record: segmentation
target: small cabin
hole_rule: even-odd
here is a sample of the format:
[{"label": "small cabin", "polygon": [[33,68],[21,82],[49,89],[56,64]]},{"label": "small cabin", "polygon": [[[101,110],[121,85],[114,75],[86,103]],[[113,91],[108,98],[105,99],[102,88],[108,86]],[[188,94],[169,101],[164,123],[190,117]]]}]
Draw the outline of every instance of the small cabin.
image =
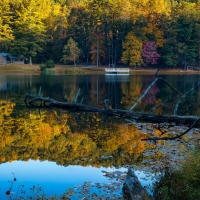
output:
[{"label": "small cabin", "polygon": [[20,54],[16,54],[8,55],[7,53],[3,52],[1,53],[0,54],[0,65],[13,64],[23,64],[25,63],[25,59],[27,59],[23,56],[18,55]]},{"label": "small cabin", "polygon": [[0,65],[4,65],[8,63],[7,56],[7,54],[3,52],[1,53],[0,54]]}]

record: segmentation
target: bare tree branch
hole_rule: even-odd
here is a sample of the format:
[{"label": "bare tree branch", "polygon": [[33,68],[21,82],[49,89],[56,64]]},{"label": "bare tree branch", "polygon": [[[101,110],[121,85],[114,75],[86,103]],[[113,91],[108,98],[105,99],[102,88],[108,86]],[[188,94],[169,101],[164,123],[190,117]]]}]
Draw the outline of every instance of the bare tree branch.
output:
[{"label": "bare tree branch", "polygon": [[199,118],[191,125],[193,126],[190,126],[187,130],[180,134],[174,137],[163,137],[161,138],[155,137],[142,139],[142,141],[153,140],[153,141],[162,140],[173,140],[181,137],[187,133],[193,128],[197,125],[200,120],[200,118]]},{"label": "bare tree branch", "polygon": [[158,68],[155,74],[155,77],[159,76],[158,75],[158,71],[159,73],[160,68]]},{"label": "bare tree branch", "polygon": [[105,99],[103,100],[104,108],[107,109],[108,109],[107,101],[109,101],[109,99]]},{"label": "bare tree branch", "polygon": [[[168,83],[168,82],[161,78],[157,79],[165,83],[166,84],[172,89],[180,96],[182,96],[182,94],[178,91],[176,90],[178,89],[176,89]],[[193,105],[193,103],[186,99],[186,101]]]},{"label": "bare tree branch", "polygon": [[196,85],[187,92],[181,96],[177,103],[176,104],[174,110],[174,115],[177,115],[177,110],[180,103],[182,99],[184,99],[186,96],[187,95],[191,92],[197,87],[200,85],[200,82],[198,82],[197,85]]},{"label": "bare tree branch", "polygon": [[158,79],[157,77],[149,86],[141,96],[133,103],[129,109],[129,111],[130,111],[136,106],[139,101],[143,99],[148,92]]},{"label": "bare tree branch", "polygon": [[179,115],[184,115],[191,110],[194,106],[192,105],[189,109]]},{"label": "bare tree branch", "polygon": [[[130,111],[137,105],[140,100],[142,100],[151,88],[156,82],[158,80],[164,82],[166,84],[172,89],[180,96],[182,96],[182,94],[178,91],[166,81],[164,79],[160,78],[156,78],[149,86],[141,96],[133,103],[129,109]],[[191,104],[193,105],[193,103],[186,99],[186,101],[187,101]]]},{"label": "bare tree branch", "polygon": [[41,85],[38,92],[38,96],[40,96],[42,86],[41,88]]},{"label": "bare tree branch", "polygon": [[76,103],[77,101],[77,99],[79,94],[81,90],[80,88],[79,88],[73,101],[71,102]]},{"label": "bare tree branch", "polygon": [[153,111],[161,107],[163,107],[164,103],[165,103],[169,100],[168,99],[166,100],[157,106],[152,108],[150,111],[150,113],[153,113]]}]

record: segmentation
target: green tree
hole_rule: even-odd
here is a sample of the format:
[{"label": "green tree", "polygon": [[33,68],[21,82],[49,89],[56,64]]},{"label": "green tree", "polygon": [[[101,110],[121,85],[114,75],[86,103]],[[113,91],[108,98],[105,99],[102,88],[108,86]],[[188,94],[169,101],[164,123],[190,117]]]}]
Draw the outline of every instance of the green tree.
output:
[{"label": "green tree", "polygon": [[44,19],[47,17],[43,9],[44,9],[44,4],[42,4],[47,2],[45,0],[45,2],[38,0],[22,0],[19,4],[17,10],[15,11],[15,15],[14,32],[15,39],[12,44],[11,48],[11,52],[18,53],[27,57],[29,57],[29,63],[32,64],[32,57],[36,56],[38,52],[42,51],[43,45],[45,44],[46,40],[46,28],[44,24]]},{"label": "green tree", "polygon": [[78,59],[81,53],[81,51],[78,46],[78,42],[77,44],[72,38],[70,38],[65,46],[64,45],[63,52],[64,54],[62,60],[65,64],[68,61],[73,61],[75,67],[76,69],[76,62]]},{"label": "green tree", "polygon": [[193,65],[195,62],[198,56],[198,45],[199,35],[197,30],[199,30],[199,26],[198,25],[199,23],[197,11],[195,3],[184,2],[180,3],[176,6],[172,8],[172,10],[170,18],[166,19],[165,28],[166,42],[163,47],[162,50],[162,58],[167,66],[174,67],[176,67],[178,64],[181,65],[185,70],[187,65]]},{"label": "green tree", "polygon": [[90,12],[87,7],[86,5],[79,5],[79,6],[72,8],[70,14],[68,18],[68,22],[69,24],[66,30],[66,35],[68,36],[68,40],[71,37],[77,42],[82,51],[85,56],[87,64],[88,64],[89,58],[89,49],[90,51],[89,44],[89,32],[90,34],[93,30],[92,20],[90,18]]}]

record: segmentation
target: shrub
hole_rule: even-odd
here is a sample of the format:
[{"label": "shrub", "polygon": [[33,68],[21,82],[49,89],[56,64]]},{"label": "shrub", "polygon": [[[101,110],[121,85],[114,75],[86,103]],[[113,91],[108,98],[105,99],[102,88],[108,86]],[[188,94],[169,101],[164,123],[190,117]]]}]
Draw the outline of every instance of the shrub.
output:
[{"label": "shrub", "polygon": [[56,70],[54,69],[50,69],[48,68],[43,71],[45,75],[52,75],[56,74]]},{"label": "shrub", "polygon": [[189,199],[193,200],[199,199],[200,195],[200,172],[199,168],[200,164],[200,149],[198,148],[194,153],[188,156],[188,157],[180,167],[181,168],[171,171],[166,171],[160,180],[160,181],[155,184],[154,193],[154,199],[157,200],[169,200],[174,199],[189,200]]},{"label": "shrub", "polygon": [[55,68],[55,64],[53,60],[48,60],[46,63],[47,68]]},{"label": "shrub", "polygon": [[55,64],[53,60],[49,60],[45,63],[40,65],[40,69],[43,73],[46,69],[55,68]]},{"label": "shrub", "polygon": [[41,64],[40,67],[40,69],[42,72],[45,71],[46,67],[47,68],[46,64]]}]

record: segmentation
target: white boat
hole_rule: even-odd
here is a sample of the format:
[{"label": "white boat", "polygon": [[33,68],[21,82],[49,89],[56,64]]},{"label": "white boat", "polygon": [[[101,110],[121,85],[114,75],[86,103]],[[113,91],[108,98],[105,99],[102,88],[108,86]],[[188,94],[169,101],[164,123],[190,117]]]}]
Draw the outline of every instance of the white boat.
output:
[{"label": "white boat", "polygon": [[105,68],[106,75],[107,74],[125,74],[123,73],[128,74],[129,74],[130,69],[128,68]]}]

